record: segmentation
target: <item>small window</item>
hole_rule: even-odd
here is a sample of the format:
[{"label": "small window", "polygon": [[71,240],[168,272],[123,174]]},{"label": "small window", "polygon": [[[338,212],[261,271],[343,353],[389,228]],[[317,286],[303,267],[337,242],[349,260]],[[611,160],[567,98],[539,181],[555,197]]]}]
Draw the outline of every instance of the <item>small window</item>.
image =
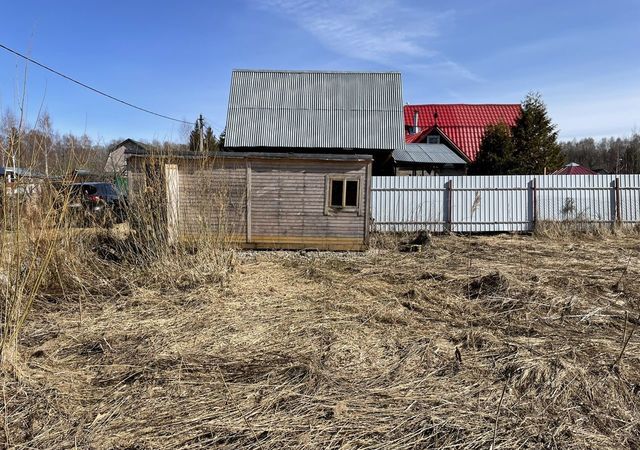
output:
[{"label": "small window", "polygon": [[440,136],[438,135],[431,135],[427,136],[427,144],[440,144]]},{"label": "small window", "polygon": [[328,198],[330,207],[336,209],[356,209],[359,204],[359,180],[355,179],[337,178],[331,178],[330,180]]}]

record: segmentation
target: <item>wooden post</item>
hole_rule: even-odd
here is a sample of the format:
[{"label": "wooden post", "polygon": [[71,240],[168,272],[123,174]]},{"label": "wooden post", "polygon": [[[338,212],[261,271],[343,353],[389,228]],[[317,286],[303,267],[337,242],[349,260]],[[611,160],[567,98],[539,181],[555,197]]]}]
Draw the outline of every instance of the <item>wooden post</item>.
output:
[{"label": "wooden post", "polygon": [[365,237],[364,242],[365,246],[368,246],[370,242],[371,212],[372,205],[371,204],[372,194],[371,196],[372,168],[372,162],[367,163],[365,178],[366,176],[365,183],[364,197],[365,211],[365,231]]},{"label": "wooden post", "polygon": [[532,212],[532,231],[535,231],[537,224],[538,219],[537,196],[537,179],[531,179],[531,190]]},{"label": "wooden post", "polygon": [[453,212],[453,181],[449,180],[446,185],[448,207],[446,223],[446,228],[448,232],[452,232]]},{"label": "wooden post", "polygon": [[615,220],[617,226],[621,226],[622,222],[621,202],[620,181],[619,177],[616,176],[614,185],[615,189]]},{"label": "wooden post", "polygon": [[178,241],[179,227],[178,221],[179,219],[179,179],[178,166],[175,164],[165,164],[164,168],[165,174],[165,180],[167,204],[167,239],[169,244],[174,244]]},{"label": "wooden post", "polygon": [[252,191],[251,182],[251,161],[247,159],[246,162],[246,226],[246,241],[249,245],[252,241],[252,232],[251,209],[251,196]]}]

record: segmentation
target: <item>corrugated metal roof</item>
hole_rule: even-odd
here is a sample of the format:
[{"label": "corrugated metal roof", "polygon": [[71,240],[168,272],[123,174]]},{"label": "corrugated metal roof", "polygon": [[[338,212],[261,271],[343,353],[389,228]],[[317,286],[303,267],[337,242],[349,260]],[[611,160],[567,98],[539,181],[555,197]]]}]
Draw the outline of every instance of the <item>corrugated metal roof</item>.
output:
[{"label": "corrugated metal roof", "polygon": [[130,152],[129,157],[143,157],[177,159],[206,159],[204,158],[219,159],[287,159],[327,161],[372,161],[372,156],[364,154],[334,154],[302,153],[248,152],[232,152],[228,151],[208,152],[204,153],[188,151],[182,151],[158,153],[149,152],[144,150]]},{"label": "corrugated metal roof", "polygon": [[562,168],[552,173],[552,175],[596,175],[596,172],[586,167],[576,163],[569,163]]},{"label": "corrugated metal roof", "polygon": [[457,146],[471,161],[475,160],[487,126],[497,124],[501,122],[513,127],[517,119],[521,114],[522,110],[520,104],[429,104],[427,105],[405,105],[404,110],[405,129],[410,130],[414,125],[415,113],[418,112],[418,125],[421,131],[417,134],[406,134],[407,143],[422,142],[431,129],[436,125],[435,113],[437,113],[437,126],[453,144]]},{"label": "corrugated metal roof", "polygon": [[393,150],[400,147],[404,139],[401,75],[396,72],[326,72],[234,70],[232,75],[225,141],[225,147],[233,148],[242,147],[319,148],[333,149],[340,148]]},{"label": "corrugated metal roof", "polygon": [[466,162],[452,150],[444,144],[435,144],[418,143],[414,144],[405,144],[401,149],[396,149],[393,153],[393,158],[398,162],[412,163],[451,164],[466,164]]}]

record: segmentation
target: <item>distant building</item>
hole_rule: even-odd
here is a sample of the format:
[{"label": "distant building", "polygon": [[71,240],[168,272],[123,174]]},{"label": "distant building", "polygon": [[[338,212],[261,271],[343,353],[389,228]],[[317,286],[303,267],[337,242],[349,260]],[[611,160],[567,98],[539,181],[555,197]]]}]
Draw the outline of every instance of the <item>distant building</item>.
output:
[{"label": "distant building", "polygon": [[560,169],[550,174],[552,175],[597,175],[598,173],[586,167],[573,162],[566,165]]},{"label": "distant building", "polygon": [[482,140],[488,126],[503,123],[510,127],[514,126],[522,111],[520,104],[426,104],[422,105],[404,105],[405,140],[410,144],[420,143],[427,144],[443,144],[453,151],[467,163],[473,162],[478,154]]},{"label": "distant building", "polygon": [[392,175],[394,171],[392,153],[404,145],[403,126],[402,87],[400,72],[347,72],[236,70],[232,74],[224,150],[236,152],[268,152],[373,155],[373,174]]},{"label": "distant building", "polygon": [[113,146],[109,153],[104,169],[105,173],[114,175],[115,176],[126,176],[126,160],[128,156],[133,153],[145,152],[147,149],[145,145],[132,139],[125,139],[125,140]]}]

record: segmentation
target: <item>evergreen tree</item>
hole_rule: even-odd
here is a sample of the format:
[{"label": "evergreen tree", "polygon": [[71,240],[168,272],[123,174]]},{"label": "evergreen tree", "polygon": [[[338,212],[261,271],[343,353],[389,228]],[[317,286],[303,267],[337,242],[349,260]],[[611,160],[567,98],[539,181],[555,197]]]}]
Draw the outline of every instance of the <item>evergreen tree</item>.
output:
[{"label": "evergreen tree", "polygon": [[[213,132],[211,127],[206,127],[204,131],[203,150],[205,152],[218,151],[218,141],[215,136]],[[197,120],[193,129],[190,133],[189,138],[189,149],[194,152],[199,151],[200,147],[200,128]]]},{"label": "evergreen tree", "polygon": [[564,161],[560,146],[557,141],[558,133],[556,125],[552,123],[544,103],[540,95],[536,93],[529,93],[522,103],[522,114],[517,120],[513,129],[514,165],[510,173],[523,174],[537,174],[548,173],[561,167]]},{"label": "evergreen tree", "polygon": [[226,127],[220,134],[218,142],[218,147],[220,151],[224,150],[225,143],[226,129]]},{"label": "evergreen tree", "polygon": [[515,163],[513,157],[514,150],[511,130],[505,123],[498,123],[500,124],[488,126],[480,146],[480,149],[475,161],[469,167],[469,174],[474,175],[499,175],[508,174],[513,170]]}]

